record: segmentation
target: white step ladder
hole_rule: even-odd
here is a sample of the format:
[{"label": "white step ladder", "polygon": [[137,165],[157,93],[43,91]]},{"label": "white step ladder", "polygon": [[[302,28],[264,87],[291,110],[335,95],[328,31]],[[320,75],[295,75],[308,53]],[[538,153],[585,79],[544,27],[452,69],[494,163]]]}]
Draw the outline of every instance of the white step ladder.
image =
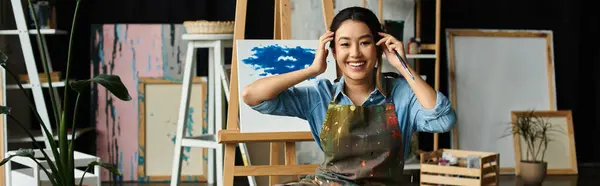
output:
[{"label": "white step ladder", "polygon": [[[12,8],[17,28],[16,30],[0,30],[0,35],[18,35],[19,37],[26,68],[30,83],[22,86],[26,89],[31,89],[36,109],[40,116],[46,128],[48,128],[50,133],[52,132],[46,104],[42,90],[42,87],[49,87],[49,83],[52,83],[52,87],[65,87],[65,82],[53,82],[41,84],[38,74],[35,58],[33,51],[30,35],[37,35],[37,30],[28,28],[24,12],[24,8],[20,0],[11,0]],[[29,164],[25,161],[12,161],[5,164],[6,184],[7,186],[14,185],[27,185],[27,183],[20,182],[28,179],[15,179],[11,181],[11,176],[14,175],[18,177],[23,175],[26,177],[34,178],[36,183],[43,181],[39,173],[25,174],[26,170],[11,170],[11,166],[6,166],[12,162],[16,162],[22,164]],[[98,157],[78,152],[74,152],[75,156],[75,161],[87,165],[87,163],[98,160]],[[66,34],[66,31],[64,31],[53,29],[40,29],[42,39],[46,35]],[[46,55],[48,64],[48,71],[53,72],[48,50],[46,46],[44,46],[45,50],[39,52],[43,52]],[[54,92],[58,108],[62,108],[60,104],[60,97],[56,88]],[[94,175],[90,175],[91,178],[96,178],[95,183],[100,183],[100,172],[95,172]],[[50,149],[50,145],[46,135],[42,132],[44,138],[46,150]],[[37,170],[41,167],[33,166],[28,166],[30,171],[33,170]],[[6,87],[10,89],[19,88],[13,85],[9,85]],[[9,152],[1,152],[7,155],[15,152],[13,151]],[[45,44],[38,40],[38,44]],[[74,141],[73,137],[70,138]],[[40,150],[39,148],[36,152]]]},{"label": "white step ladder", "polygon": [[[233,34],[183,34],[182,39],[188,41],[187,51],[184,66],[182,90],[177,126],[171,178],[170,186],[177,186],[181,178],[181,172],[182,150],[184,147],[203,148],[208,148],[208,184],[212,185],[216,182],[217,186],[223,186],[223,145],[218,143],[218,131],[223,129],[224,109],[223,105],[228,103],[223,101],[223,94],[228,102],[229,99],[229,81],[226,72],[224,61],[224,49],[233,47]],[[206,134],[200,136],[184,137],[185,131],[185,125],[188,119],[187,115],[189,107],[192,77],[196,69],[195,53],[197,48],[209,48],[208,71],[208,130]],[[245,144],[240,144],[240,149],[244,157],[247,157],[247,150]],[[257,186],[254,177],[248,176],[250,186]],[[245,164],[250,164],[249,158],[244,158]],[[215,166],[216,168],[216,181],[215,178]]]}]

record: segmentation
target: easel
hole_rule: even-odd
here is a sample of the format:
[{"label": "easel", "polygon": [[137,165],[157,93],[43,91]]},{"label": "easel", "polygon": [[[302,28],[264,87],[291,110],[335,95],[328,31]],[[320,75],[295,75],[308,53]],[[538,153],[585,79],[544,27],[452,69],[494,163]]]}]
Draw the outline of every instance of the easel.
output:
[{"label": "easel", "polygon": [[[5,157],[6,145],[6,141],[4,140],[7,133],[5,129],[6,129],[6,115],[3,114],[0,118],[0,159],[4,159]],[[0,104],[5,105],[6,105],[5,92],[5,81],[4,83],[5,77],[5,70],[1,68],[0,73]],[[5,186],[5,174],[6,172],[4,168],[0,168],[0,186]]]},{"label": "easel", "polygon": [[[236,40],[244,40],[247,4],[247,0],[237,0],[236,7],[234,34],[234,41],[232,55],[232,61],[230,89],[230,99],[227,120],[227,129],[219,131],[218,142],[224,144],[224,166],[223,181],[225,186],[233,186],[233,180],[234,176],[269,176],[269,186],[278,183],[278,176],[289,176],[310,174],[317,168],[318,164],[306,165],[296,165],[295,146],[295,142],[308,141],[315,141],[310,132],[283,132],[261,133],[240,133],[239,120],[239,103],[238,74],[236,46]],[[270,142],[270,165],[235,166],[236,143],[255,143],[257,142]],[[275,0],[274,27],[274,39],[291,39],[290,0]],[[330,23],[333,18],[333,0],[322,0],[325,27],[328,28]],[[284,144],[285,160],[285,164],[281,166],[279,160],[282,142]]]}]

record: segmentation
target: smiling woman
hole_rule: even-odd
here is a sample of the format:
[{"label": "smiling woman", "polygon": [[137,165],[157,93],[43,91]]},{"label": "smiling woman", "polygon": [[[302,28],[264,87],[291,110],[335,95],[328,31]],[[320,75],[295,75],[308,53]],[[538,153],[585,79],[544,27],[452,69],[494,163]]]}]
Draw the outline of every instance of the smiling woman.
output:
[{"label": "smiling woman", "polygon": [[[370,10],[359,7],[350,7],[339,12],[334,18],[329,31],[320,37],[318,47],[309,67],[286,68],[286,72],[256,80],[244,88],[242,95],[244,102],[253,109],[264,114],[297,117],[307,121],[318,146],[323,150],[325,158],[315,172],[296,183],[286,185],[396,185],[400,183],[405,160],[410,152],[410,139],[414,131],[439,133],[449,131],[455,123],[455,114],[448,99],[441,93],[433,90],[411,67],[407,68],[418,78],[413,79],[395,78],[383,78],[381,71],[381,57],[384,53],[391,63],[405,78],[409,74],[396,57],[396,51],[405,59],[403,44],[392,36],[382,32],[378,19]],[[330,42],[331,53],[343,74],[341,78],[333,83],[328,79],[318,79],[315,86],[298,86],[300,82],[324,73],[328,67],[327,57],[330,52],[324,47]],[[284,63],[276,65],[288,65]]]}]

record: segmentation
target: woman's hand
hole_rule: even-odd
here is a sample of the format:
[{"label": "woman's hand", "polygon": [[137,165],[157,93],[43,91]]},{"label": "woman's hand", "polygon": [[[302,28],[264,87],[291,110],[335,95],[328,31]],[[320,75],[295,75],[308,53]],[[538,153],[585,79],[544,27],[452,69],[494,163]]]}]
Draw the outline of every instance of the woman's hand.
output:
[{"label": "woman's hand", "polygon": [[[383,50],[383,51],[391,65],[397,69],[404,69],[400,61],[397,57],[394,51],[394,50],[398,52],[403,59],[406,59],[404,49],[403,43],[395,38],[395,37],[389,34],[381,32],[379,32],[379,35],[383,37],[383,38],[379,40],[376,44],[376,45],[380,46],[378,45],[385,44],[382,46]],[[406,70],[402,70],[401,72],[405,71]]]},{"label": "woman's hand", "polygon": [[334,32],[328,31],[326,33],[322,35],[319,39],[319,43],[315,56],[315,58],[312,65],[309,67],[314,74],[316,76],[321,74],[325,72],[327,67],[327,64],[326,59],[328,55],[328,51],[326,47],[326,43],[333,40]]},{"label": "woman's hand", "polygon": [[[376,45],[384,44],[382,47],[385,55],[392,66],[396,68],[404,77],[409,77],[409,75],[404,67],[396,55],[394,50],[406,61],[403,43],[392,36],[392,35],[380,32],[379,34],[383,37]],[[418,73],[411,68],[407,63],[408,70],[415,76],[414,81],[410,81],[409,78],[405,78],[415,94],[418,100],[424,108],[429,109],[433,109],[436,103],[437,95],[435,90],[420,77]]]}]

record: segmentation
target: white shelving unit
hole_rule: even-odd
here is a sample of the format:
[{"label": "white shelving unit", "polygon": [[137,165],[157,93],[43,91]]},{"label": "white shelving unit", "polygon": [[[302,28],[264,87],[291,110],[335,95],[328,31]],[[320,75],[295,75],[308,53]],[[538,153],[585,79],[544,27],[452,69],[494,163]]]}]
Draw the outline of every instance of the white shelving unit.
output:
[{"label": "white shelving unit", "polygon": [[[62,81],[58,82],[53,82],[52,85],[54,87],[60,88],[61,87],[65,87],[65,81]],[[6,85],[6,89],[11,90],[19,89],[18,85],[16,84]],[[25,89],[32,89],[35,85],[36,84],[32,84],[28,83],[30,84],[22,84],[22,87]],[[42,83],[38,86],[44,87],[42,88],[47,88],[49,87],[49,83],[45,82],[47,83]]]},{"label": "white shelving unit", "polygon": [[[11,167],[10,162],[14,162],[25,166],[27,168],[15,169],[10,172],[10,176],[7,176],[6,182],[8,186],[17,186],[26,185],[30,186],[43,185],[49,185],[50,183],[48,176],[41,168],[44,167],[51,173],[48,161],[38,159],[39,165],[29,158],[21,157],[14,157],[5,165],[10,169]],[[100,186],[100,182],[99,175],[93,174],[100,172],[100,166],[95,166],[93,173],[88,172],[83,175],[84,171],[77,169],[74,170],[76,184],[82,179],[84,179],[83,184],[90,185]],[[79,157],[74,162],[75,167],[85,168],[90,161],[99,161],[99,158],[94,156],[89,155],[78,152],[74,152],[74,157]],[[35,158],[44,158],[40,150],[35,150]],[[50,149],[45,149],[45,151],[53,161],[54,158]],[[8,152],[6,155],[8,157],[15,152]]]},{"label": "white shelving unit", "polygon": [[[29,80],[29,84],[23,84],[24,88],[30,90],[32,93],[36,110],[39,114],[43,123],[47,129],[51,129],[51,125],[42,89],[43,88],[49,87],[49,83],[41,83],[39,78],[34,54],[30,36],[38,34],[37,30],[28,28],[27,23],[25,18],[24,7],[21,0],[10,0],[17,28],[12,30],[0,30],[0,35],[14,35],[19,37],[21,47]],[[17,186],[22,185],[39,185],[47,182],[48,178],[42,170],[40,174],[40,167],[30,159],[26,158],[14,158],[4,165],[5,169],[6,185],[9,186],[13,185]],[[76,167],[85,167],[90,162],[99,160],[99,158],[94,156],[78,152],[74,152]],[[84,182],[88,184],[99,185],[100,181],[99,169],[98,165],[93,173],[86,173]],[[45,37],[49,35],[62,35],[67,34],[67,31],[52,29],[40,29],[41,37]],[[47,137],[44,133],[38,132],[35,137],[36,141],[45,141],[46,152],[50,146]],[[26,142],[33,140],[17,136],[8,140],[4,134],[5,141],[16,142]],[[49,72],[53,71],[47,48],[45,46],[46,50],[42,51],[47,57]],[[11,169],[12,162],[24,165],[29,168],[21,169]],[[60,82],[52,82],[52,87],[65,87],[65,81]],[[62,108],[58,91],[54,91],[58,107]],[[8,90],[18,89],[18,85],[6,85]],[[47,166],[47,161],[53,161],[52,156],[50,160],[37,159]],[[42,158],[39,148],[36,152],[36,157]],[[7,157],[15,151],[3,152]],[[82,171],[75,170],[77,175],[83,174]],[[40,40],[36,40],[40,44]],[[48,153],[50,157],[52,153]]]},{"label": "white shelving unit", "polygon": [[[43,35],[59,35],[66,34],[67,32],[62,30],[52,29],[40,29],[40,33]],[[0,35],[18,35],[21,33],[20,30],[0,30]],[[35,35],[37,34],[37,30],[35,29],[30,29],[28,30],[29,34]]]}]

